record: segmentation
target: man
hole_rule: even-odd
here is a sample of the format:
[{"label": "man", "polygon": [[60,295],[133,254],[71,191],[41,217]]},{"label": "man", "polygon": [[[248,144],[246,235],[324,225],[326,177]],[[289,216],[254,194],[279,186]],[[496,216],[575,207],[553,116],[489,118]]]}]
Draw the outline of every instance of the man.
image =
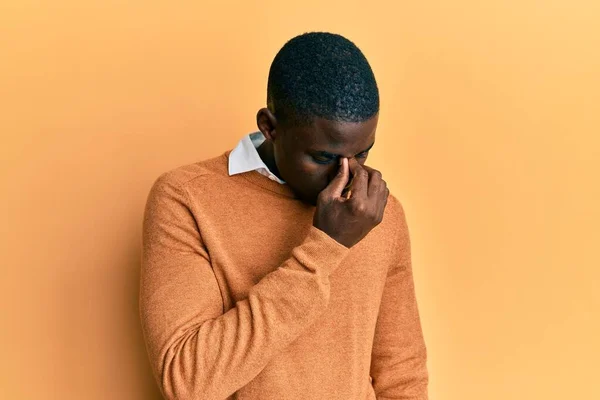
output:
[{"label": "man", "polygon": [[140,301],[142,325],[152,368],[165,399],[302,399],[310,400],[427,399],[426,353],[414,290],[408,228],[401,203],[390,194],[379,172],[363,164],[375,141],[379,104],[378,88],[370,66],[360,50],[343,36],[326,33],[308,33],[292,39],[276,55],[268,76],[267,107],[258,111],[257,122],[260,131],[244,137],[236,148],[216,157],[163,174],[152,187],[146,207]]}]

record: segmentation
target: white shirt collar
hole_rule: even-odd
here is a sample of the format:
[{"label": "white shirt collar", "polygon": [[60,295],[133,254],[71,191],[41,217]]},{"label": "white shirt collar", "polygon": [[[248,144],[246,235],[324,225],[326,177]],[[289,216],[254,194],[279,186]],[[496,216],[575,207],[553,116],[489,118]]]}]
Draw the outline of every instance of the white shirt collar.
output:
[{"label": "white shirt collar", "polygon": [[273,174],[259,156],[257,149],[266,139],[262,133],[263,132],[257,131],[249,134],[243,137],[235,148],[231,152],[229,156],[228,168],[230,176],[237,174],[255,170],[260,173],[281,184],[285,184],[285,182]]}]

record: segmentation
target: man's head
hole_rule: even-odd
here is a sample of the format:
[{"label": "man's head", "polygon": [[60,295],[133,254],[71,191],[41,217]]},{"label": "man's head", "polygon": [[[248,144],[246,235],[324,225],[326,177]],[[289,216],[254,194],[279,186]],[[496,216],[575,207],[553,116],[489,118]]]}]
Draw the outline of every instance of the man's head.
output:
[{"label": "man's head", "polygon": [[297,36],[286,43],[276,56],[271,66],[268,79],[267,108],[260,109],[257,115],[257,125],[268,140],[258,151],[269,159],[272,165],[266,164],[280,176],[303,201],[314,205],[319,192],[324,189],[337,172],[340,157],[356,158],[359,163],[363,164],[374,141],[379,107],[379,95],[375,78],[368,62],[360,50],[349,40],[339,35],[328,33],[314,32]]}]

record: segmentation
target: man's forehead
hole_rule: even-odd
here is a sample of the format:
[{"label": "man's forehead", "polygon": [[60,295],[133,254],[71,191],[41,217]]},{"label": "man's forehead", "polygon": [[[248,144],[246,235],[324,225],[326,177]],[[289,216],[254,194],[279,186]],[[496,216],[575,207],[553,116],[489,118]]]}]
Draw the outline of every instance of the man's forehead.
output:
[{"label": "man's forehead", "polygon": [[375,136],[376,124],[377,120],[371,120],[357,123],[353,122],[333,121],[321,119],[317,119],[311,125],[305,126],[302,130],[298,132],[298,139],[303,145],[303,147],[321,151],[329,151],[333,153],[336,151],[349,151],[353,150],[360,151],[364,150],[373,143]]}]

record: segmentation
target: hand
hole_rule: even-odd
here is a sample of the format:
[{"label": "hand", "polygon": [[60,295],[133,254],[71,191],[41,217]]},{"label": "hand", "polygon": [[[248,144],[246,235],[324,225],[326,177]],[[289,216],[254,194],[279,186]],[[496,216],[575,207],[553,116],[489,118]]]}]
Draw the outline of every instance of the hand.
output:
[{"label": "hand", "polygon": [[[382,221],[389,193],[386,182],[382,178],[381,173],[373,168],[362,166],[354,159],[341,158],[342,163],[336,176],[318,196],[316,208],[312,224],[346,247],[350,248],[361,240],[376,226]],[[342,197],[342,193],[349,181],[351,172],[353,177],[351,194],[349,198]]]}]

